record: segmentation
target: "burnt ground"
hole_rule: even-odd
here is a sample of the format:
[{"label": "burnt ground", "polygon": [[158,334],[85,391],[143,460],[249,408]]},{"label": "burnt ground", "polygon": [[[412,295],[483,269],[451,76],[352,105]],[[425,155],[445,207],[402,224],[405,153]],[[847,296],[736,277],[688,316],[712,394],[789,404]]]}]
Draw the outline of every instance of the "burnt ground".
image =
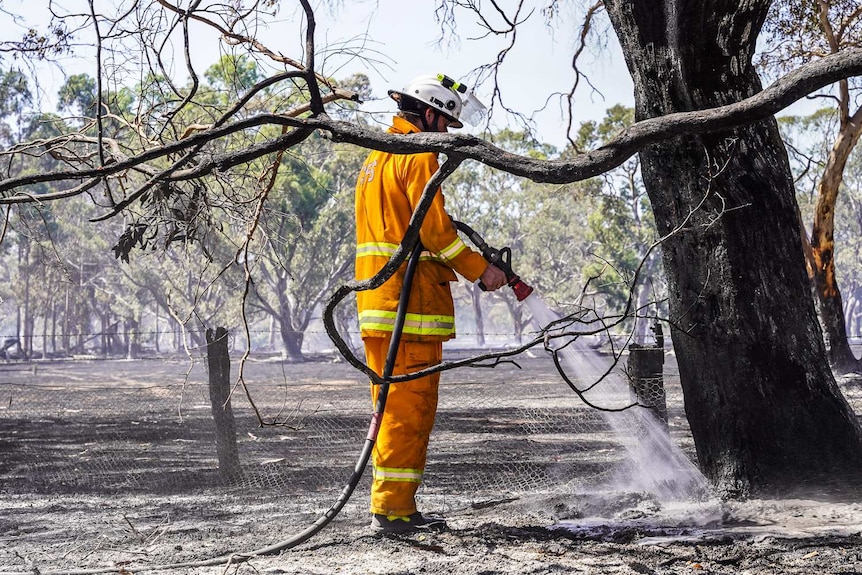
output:
[{"label": "burnt ground", "polygon": [[[449,530],[406,536],[378,536],[368,531],[367,474],[343,511],[315,537],[281,554],[244,559],[237,556],[290,539],[317,519],[337,497],[351,471],[367,428],[368,403],[365,381],[348,366],[322,358],[300,365],[255,358],[243,367],[248,390],[237,386],[233,400],[241,471],[225,476],[219,473],[203,364],[182,359],[115,361],[88,359],[0,365],[0,573],[132,573],[158,571],[189,573],[335,573],[356,574],[637,573],[862,574],[862,497],[817,489],[780,499],[719,502],[704,494],[672,502],[619,481],[639,472],[627,468],[618,441],[592,410],[584,409],[559,381],[546,357],[519,359],[520,369],[512,365],[447,373],[420,504],[425,511],[446,516]],[[671,440],[690,458],[694,457],[672,364],[665,365]],[[859,384],[852,378],[841,382],[857,412],[862,401]],[[261,426],[246,397],[250,395],[264,422],[278,424]]]}]

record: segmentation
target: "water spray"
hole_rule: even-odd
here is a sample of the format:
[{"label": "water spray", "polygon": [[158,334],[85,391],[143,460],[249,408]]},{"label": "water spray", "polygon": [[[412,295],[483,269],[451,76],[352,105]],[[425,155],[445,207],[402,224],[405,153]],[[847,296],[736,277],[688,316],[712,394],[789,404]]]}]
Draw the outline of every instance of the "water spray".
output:
[{"label": "water spray", "polygon": [[[507,283],[512,289],[516,297],[519,302],[523,301],[533,293],[533,288],[524,282],[513,270],[511,264],[511,250],[508,246],[500,249],[494,248],[488,245],[480,235],[468,225],[458,221],[452,221],[458,230],[465,234],[480,251],[487,261],[497,267],[505,273],[507,279]],[[479,285],[480,289],[487,291],[484,285],[480,280]]]}]

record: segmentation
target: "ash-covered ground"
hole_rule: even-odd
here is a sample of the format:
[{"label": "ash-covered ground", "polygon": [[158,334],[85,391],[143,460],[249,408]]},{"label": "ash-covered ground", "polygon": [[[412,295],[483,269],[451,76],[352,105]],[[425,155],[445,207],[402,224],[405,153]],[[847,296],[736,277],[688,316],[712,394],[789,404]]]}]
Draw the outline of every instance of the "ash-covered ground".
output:
[{"label": "ash-covered ground", "polygon": [[[558,382],[551,363],[538,356],[493,369],[461,370],[445,375],[441,416],[432,442],[427,483],[419,498],[424,511],[447,517],[449,530],[404,536],[377,536],[368,529],[367,476],[341,513],[313,539],[276,555],[247,558],[241,555],[287,540],[315,521],[336,498],[349,474],[367,425],[367,385],[348,365],[320,360],[297,365],[265,360],[247,365],[248,395],[273,425],[260,427],[239,385],[234,402],[243,474],[227,479],[219,475],[213,449],[203,366],[180,360],[50,362],[0,365],[0,573],[131,573],[157,571],[189,573],[337,573],[354,574],[639,573],[862,574],[862,500],[859,493],[836,493],[821,485],[780,499],[721,502],[705,494],[675,502],[635,488],[620,477],[620,454],[609,431],[598,422],[568,427],[573,412],[585,423],[593,416],[555,396]],[[694,457],[671,364],[666,366],[670,438],[690,460]],[[844,378],[841,386],[858,411],[862,394],[855,378]]]}]

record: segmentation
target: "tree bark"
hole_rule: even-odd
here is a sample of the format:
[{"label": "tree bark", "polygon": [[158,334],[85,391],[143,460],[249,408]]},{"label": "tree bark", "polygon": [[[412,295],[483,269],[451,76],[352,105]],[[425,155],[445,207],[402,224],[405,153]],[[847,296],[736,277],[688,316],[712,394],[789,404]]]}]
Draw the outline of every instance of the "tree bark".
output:
[{"label": "tree bark", "polygon": [[845,106],[842,106],[839,133],[832,147],[822,176],[818,184],[818,192],[810,243],[810,250],[806,251],[809,272],[817,303],[817,308],[831,365],[837,373],[846,373],[858,369],[859,363],[853,354],[848,341],[841,292],[838,286],[834,258],[835,247],[834,238],[834,226],[835,210],[846,164],[862,133],[862,107],[851,117]]},{"label": "tree bark", "polygon": [[[294,315],[293,306],[288,296],[288,287],[289,275],[283,271],[278,276],[276,284],[278,307],[274,310],[277,315],[277,321],[283,347],[283,355],[285,360],[298,363],[307,360],[301,350],[304,337],[304,332],[294,328]],[[260,268],[265,272],[265,268]]]},{"label": "tree bark", "polygon": [[[677,355],[686,408],[701,468],[722,495],[735,496],[799,488],[822,478],[854,480],[862,469],[862,434],[830,371],[804,265],[795,197],[788,161],[773,118],[749,126],[716,133],[680,137],[645,148],[641,153],[643,176],[661,236],[672,234],[661,246],[668,282],[673,344]],[[738,101],[762,90],[751,61],[760,28],[770,5],[769,0],[722,0],[705,4],[671,0],[606,0],[605,4],[620,40],[634,82],[637,120],[683,111],[708,109]]]},{"label": "tree bark", "polygon": [[140,324],[134,316],[130,314],[125,320],[126,334],[126,358],[130,360],[138,358],[140,349],[139,336],[139,330]]},{"label": "tree bark", "polygon": [[297,363],[307,361],[301,349],[304,337],[304,334],[292,328],[289,317],[285,319],[283,316],[279,318],[279,328],[284,348],[285,358],[288,361]]}]

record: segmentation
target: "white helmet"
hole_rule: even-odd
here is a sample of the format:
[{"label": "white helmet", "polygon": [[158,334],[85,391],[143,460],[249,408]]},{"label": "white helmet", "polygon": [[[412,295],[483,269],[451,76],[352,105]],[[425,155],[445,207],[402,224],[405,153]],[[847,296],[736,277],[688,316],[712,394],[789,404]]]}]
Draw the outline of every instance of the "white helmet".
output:
[{"label": "white helmet", "polygon": [[406,111],[414,111],[414,102],[419,102],[428,106],[444,115],[450,122],[450,127],[459,128],[463,127],[460,117],[463,109],[479,107],[480,116],[484,114],[484,107],[467,88],[464,84],[457,82],[442,74],[435,75],[421,76],[414,79],[401,91],[389,90],[388,95],[398,103],[400,109]]}]

